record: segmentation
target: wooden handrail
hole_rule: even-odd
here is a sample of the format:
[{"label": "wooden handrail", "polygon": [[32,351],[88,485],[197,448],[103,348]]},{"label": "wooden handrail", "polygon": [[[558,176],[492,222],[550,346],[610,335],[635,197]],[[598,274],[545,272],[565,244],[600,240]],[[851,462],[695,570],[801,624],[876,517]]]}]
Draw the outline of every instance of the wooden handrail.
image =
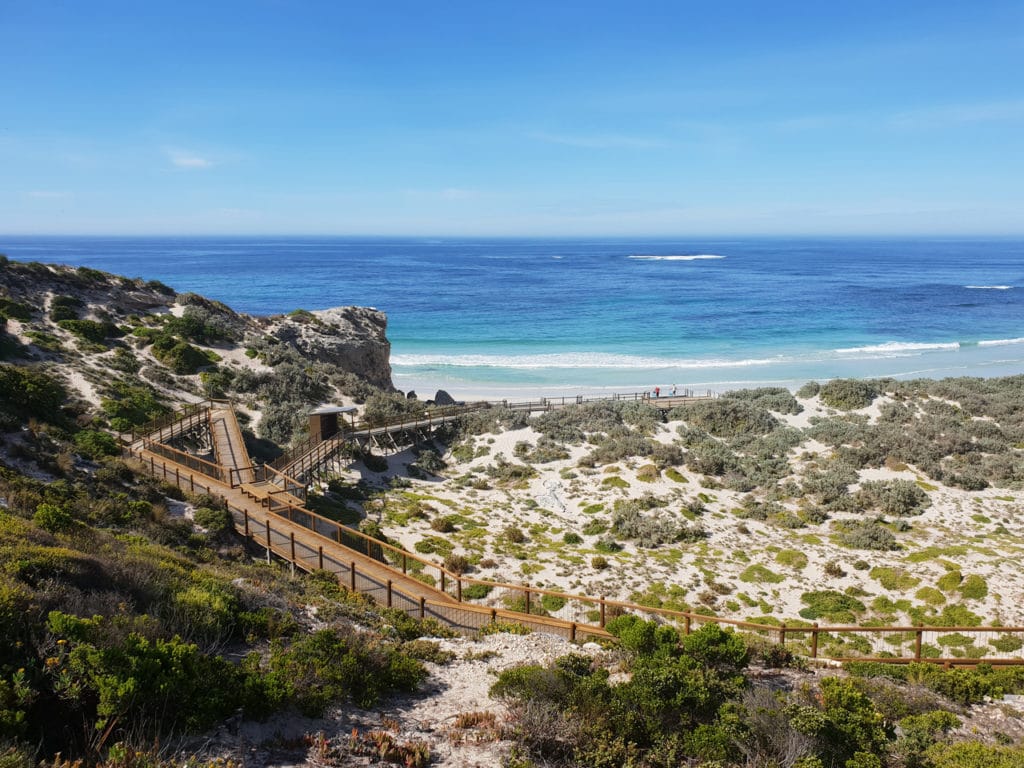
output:
[{"label": "wooden handrail", "polygon": [[[873,626],[841,625],[834,626],[772,625],[643,605],[626,601],[575,594],[521,584],[511,584],[480,579],[450,571],[441,564],[329,519],[303,506],[275,499],[268,513],[289,520],[342,548],[351,549],[343,540],[346,536],[359,542],[367,555],[378,561],[380,567],[396,575],[405,573],[409,561],[416,562],[436,573],[441,584],[440,592],[455,589],[459,603],[429,603],[451,611],[455,605],[461,610],[502,616],[543,626],[578,629],[588,634],[607,635],[603,627],[608,607],[634,613],[654,615],[670,621],[684,622],[687,633],[693,623],[715,623],[743,630],[778,636],[780,642],[795,635],[811,636],[811,655],[817,656],[819,636],[835,634],[913,635],[915,646],[913,657],[890,657],[850,656],[841,660],[870,660],[903,663],[910,661],[934,661],[963,664],[978,661],[970,658],[930,658],[922,654],[922,636],[927,633],[979,635],[984,634],[1024,634],[1024,627],[989,626],[977,627],[951,627],[916,625]],[[497,590],[537,597],[551,596],[582,607],[600,608],[601,622],[594,624],[462,601],[463,587],[474,584],[486,586],[490,591]],[[166,478],[168,463],[205,474],[221,482],[226,475],[229,487],[235,487],[235,474],[252,470],[283,480],[284,487],[268,491],[268,495],[305,491],[305,484],[271,466],[226,467],[145,437],[141,441],[141,448],[161,456],[162,469]],[[205,401],[197,404],[190,404],[162,427],[199,414],[203,408],[223,401]],[[982,656],[981,661],[1001,663],[1024,663],[1023,655],[1009,658]],[[404,564],[401,571],[384,560],[385,553],[392,561]],[[456,413],[440,413],[438,421],[454,417]],[[324,537],[320,529],[333,531],[334,537]],[[175,469],[175,477],[180,486],[182,480],[179,470]],[[409,424],[424,423],[423,418]],[[194,487],[194,477],[188,481]]]}]

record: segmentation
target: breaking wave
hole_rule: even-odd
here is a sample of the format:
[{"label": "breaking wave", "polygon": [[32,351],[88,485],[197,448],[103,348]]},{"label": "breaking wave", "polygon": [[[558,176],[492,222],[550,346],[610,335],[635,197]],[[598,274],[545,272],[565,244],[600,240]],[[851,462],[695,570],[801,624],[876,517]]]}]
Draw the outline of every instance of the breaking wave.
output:
[{"label": "breaking wave", "polygon": [[646,255],[641,254],[637,255],[631,255],[627,258],[635,260],[658,261],[688,261],[711,260],[718,260],[726,258],[725,256],[712,254],[678,255]]}]

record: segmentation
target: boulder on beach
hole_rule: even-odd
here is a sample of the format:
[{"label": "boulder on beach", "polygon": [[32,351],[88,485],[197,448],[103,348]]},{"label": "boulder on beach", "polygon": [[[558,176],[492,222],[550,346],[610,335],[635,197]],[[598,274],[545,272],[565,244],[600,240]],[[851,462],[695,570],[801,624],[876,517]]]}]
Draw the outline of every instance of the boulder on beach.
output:
[{"label": "boulder on beach", "polygon": [[438,406],[452,406],[458,404],[451,395],[444,390],[438,389],[433,399],[434,403]]}]

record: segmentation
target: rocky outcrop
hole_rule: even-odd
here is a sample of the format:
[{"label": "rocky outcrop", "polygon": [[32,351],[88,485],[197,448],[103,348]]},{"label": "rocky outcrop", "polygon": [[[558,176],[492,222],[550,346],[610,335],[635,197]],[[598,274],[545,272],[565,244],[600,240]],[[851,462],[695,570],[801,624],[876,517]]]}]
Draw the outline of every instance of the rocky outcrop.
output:
[{"label": "rocky outcrop", "polygon": [[386,315],[378,310],[362,307],[340,307],[314,312],[299,311],[283,317],[270,318],[265,332],[282,342],[289,344],[307,359],[332,365],[353,373],[380,388],[393,389],[390,362],[390,343],[386,336]]},{"label": "rocky outcrop", "polygon": [[24,303],[41,313],[44,309],[48,295],[69,296],[79,300],[83,308],[101,310],[115,317],[149,313],[155,310],[166,309],[175,303],[176,291],[159,282],[118,276],[90,268],[6,261],[0,264],[0,297]]}]

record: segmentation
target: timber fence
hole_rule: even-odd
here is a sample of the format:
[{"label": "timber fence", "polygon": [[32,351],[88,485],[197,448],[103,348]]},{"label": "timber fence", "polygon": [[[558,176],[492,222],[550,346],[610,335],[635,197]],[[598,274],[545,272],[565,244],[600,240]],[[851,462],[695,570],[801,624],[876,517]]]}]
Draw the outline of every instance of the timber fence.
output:
[{"label": "timber fence", "polygon": [[[276,556],[305,571],[323,569],[335,574],[344,587],[368,595],[381,605],[398,608],[418,617],[433,617],[458,629],[472,630],[495,621],[507,621],[572,638],[609,636],[605,625],[615,617],[626,614],[675,625],[686,635],[708,622],[728,626],[813,659],[899,663],[925,661],[957,666],[982,662],[993,664],[1024,664],[1024,627],[978,626],[825,626],[798,620],[775,623],[743,621],[593,596],[579,595],[522,584],[510,584],[477,579],[446,569],[443,565],[322,516],[304,506],[305,485],[267,465],[231,467],[205,460],[144,436],[125,449],[154,475],[191,493],[206,493],[222,499],[234,518],[236,530],[248,540],[265,548],[268,557]],[[186,433],[214,406],[231,405],[224,401],[204,401],[164,418],[152,431],[163,440]],[[262,522],[255,523],[247,508],[226,498],[225,489],[245,491],[245,477],[274,484],[260,510],[267,513]],[[395,581],[411,577],[419,581],[439,599],[413,594],[396,586]],[[315,546],[297,540],[289,525],[311,532],[319,543]],[[357,554],[374,561],[373,574],[345,553]],[[271,518],[281,519],[276,529]]]},{"label": "timber fence", "polygon": [[[471,631],[499,620],[574,639],[609,637],[606,626],[614,617],[627,614],[676,626],[684,635],[713,622],[785,647],[808,658],[836,661],[872,661],[892,663],[929,662],[951,665],[969,665],[983,662],[995,665],[1024,665],[1024,627],[949,627],[916,625],[894,626],[824,626],[803,622],[771,624],[743,621],[554,590],[476,579],[446,569],[440,564],[323,517],[303,507],[285,502],[271,507],[263,522],[254,521],[247,508],[224,497],[224,488],[195,477],[194,470],[151,455],[141,461],[154,475],[192,493],[206,493],[222,500],[231,513],[238,533],[267,552],[306,572],[319,569],[333,573],[345,588],[367,595],[380,605],[401,609],[413,617],[434,618],[462,631]],[[380,566],[374,570],[410,576],[453,599],[448,601],[410,594],[392,580],[361,569],[356,561],[345,555],[346,551],[369,557]],[[307,530],[323,541],[315,546],[296,540],[294,531],[284,529],[288,522]],[[279,517],[282,524],[275,528],[271,518]]]}]

